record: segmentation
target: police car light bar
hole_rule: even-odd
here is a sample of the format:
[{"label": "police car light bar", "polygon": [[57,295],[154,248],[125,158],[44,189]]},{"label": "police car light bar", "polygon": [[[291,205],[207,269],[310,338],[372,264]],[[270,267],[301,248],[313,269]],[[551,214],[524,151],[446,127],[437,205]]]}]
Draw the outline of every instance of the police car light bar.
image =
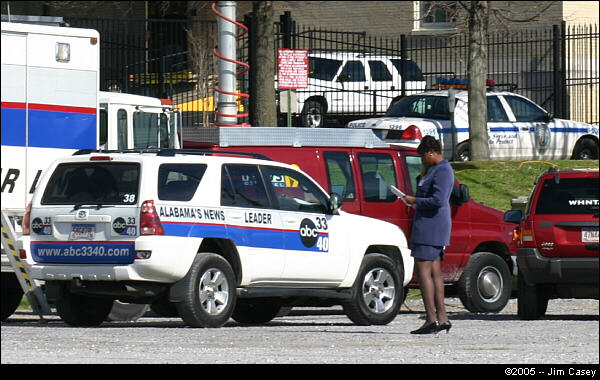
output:
[{"label": "police car light bar", "polygon": [[[450,88],[463,89],[465,90],[468,89],[468,80],[466,79],[453,78],[447,79],[449,78],[444,78],[438,77],[440,78],[436,78],[436,82],[434,87],[438,89],[446,89]],[[486,87],[495,87],[496,85],[495,81],[491,79],[486,79]]]}]

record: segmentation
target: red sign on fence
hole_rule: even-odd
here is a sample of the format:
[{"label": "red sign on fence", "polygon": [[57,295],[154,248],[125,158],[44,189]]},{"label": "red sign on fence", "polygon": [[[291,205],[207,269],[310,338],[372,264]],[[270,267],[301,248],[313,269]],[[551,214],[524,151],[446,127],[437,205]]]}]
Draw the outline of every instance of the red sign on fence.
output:
[{"label": "red sign on fence", "polygon": [[308,49],[278,49],[278,89],[300,89],[308,87],[308,72],[309,68]]}]

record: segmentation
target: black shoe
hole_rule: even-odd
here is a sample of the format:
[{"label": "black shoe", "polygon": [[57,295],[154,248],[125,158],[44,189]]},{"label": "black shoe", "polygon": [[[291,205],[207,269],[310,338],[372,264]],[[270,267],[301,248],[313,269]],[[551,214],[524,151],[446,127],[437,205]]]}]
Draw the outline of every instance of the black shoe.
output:
[{"label": "black shoe", "polygon": [[440,331],[440,327],[439,323],[437,321],[430,323],[416,330],[412,331],[411,330],[411,334],[430,334],[434,333],[436,334]]},{"label": "black shoe", "polygon": [[440,332],[442,330],[446,330],[446,333],[449,333],[449,331],[452,326],[450,320],[439,325]]}]

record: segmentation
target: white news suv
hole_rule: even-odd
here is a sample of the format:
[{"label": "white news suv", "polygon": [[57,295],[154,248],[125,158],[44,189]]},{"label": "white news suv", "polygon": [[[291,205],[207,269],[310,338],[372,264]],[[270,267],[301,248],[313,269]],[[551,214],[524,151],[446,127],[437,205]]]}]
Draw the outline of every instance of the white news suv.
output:
[{"label": "white news suv", "polygon": [[152,303],[178,314],[186,324],[196,327],[220,327],[231,318],[241,323],[266,323],[276,316],[282,306],[341,304],[350,319],[358,324],[386,324],[395,319],[404,297],[404,287],[412,277],[413,263],[404,233],[393,224],[341,211],[338,194],[327,195],[317,183],[293,166],[240,154],[194,151],[158,150],[154,152],[81,152],[53,163],[46,172],[33,197],[29,218],[31,251],[27,259],[33,278],[45,281],[46,294],[66,323],[76,326],[95,326],[105,321],[115,299],[131,303]]}]

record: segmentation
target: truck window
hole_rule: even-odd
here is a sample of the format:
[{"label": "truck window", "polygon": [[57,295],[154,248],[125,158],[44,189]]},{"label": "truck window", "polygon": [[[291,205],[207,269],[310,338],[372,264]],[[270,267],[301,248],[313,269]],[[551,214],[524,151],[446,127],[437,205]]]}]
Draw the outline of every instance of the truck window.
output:
[{"label": "truck window", "polygon": [[158,184],[158,196],[160,200],[179,201],[188,201],[192,199],[208,165],[203,164],[164,164],[159,167]]},{"label": "truck window", "polygon": [[422,165],[420,156],[412,155],[406,155],[405,160],[410,178],[411,186],[414,195],[417,191],[417,178],[420,174]]},{"label": "truck window", "polygon": [[134,112],[133,117],[134,143],[134,148],[159,148],[158,135],[158,114],[143,112]]},{"label": "truck window", "polygon": [[355,201],[356,197],[355,184],[352,171],[349,154],[342,152],[325,152],[324,155],[326,162],[328,181],[330,191],[338,194],[342,196],[344,201]]},{"label": "truck window", "polygon": [[[421,70],[418,65],[411,60],[405,60],[406,81],[425,81]],[[391,59],[392,63],[397,70],[401,76],[401,59]]]},{"label": "truck window", "polygon": [[391,185],[397,186],[397,182],[392,157],[387,154],[363,153],[359,153],[358,156],[363,185],[364,200],[368,202],[394,202],[397,198],[391,191],[389,187]]},{"label": "truck window", "polygon": [[269,208],[270,206],[263,181],[257,166],[251,165],[237,165],[232,164],[223,166],[222,173],[222,177],[221,206],[227,206],[257,208]]},{"label": "truck window", "polygon": [[100,109],[99,112],[99,123],[100,127],[99,132],[99,145],[101,146],[107,143],[108,127],[108,114],[106,109]]},{"label": "truck window", "polygon": [[327,197],[314,183],[299,173],[288,169],[276,167],[262,166],[263,173],[268,180],[267,184],[271,186],[272,193],[274,196],[275,202],[280,210],[299,212],[326,213],[327,207]]},{"label": "truck window", "polygon": [[348,61],[342,70],[339,77],[341,78],[345,78],[344,81],[353,82],[361,81],[366,81],[364,66],[361,61]]},{"label": "truck window", "polygon": [[128,142],[127,119],[127,114],[126,110],[119,109],[117,113],[117,127],[118,149],[123,150],[128,149]]},{"label": "truck window", "polygon": [[314,57],[309,57],[309,77],[312,78],[321,80],[330,81],[334,78],[337,73],[342,62],[338,60]]}]

